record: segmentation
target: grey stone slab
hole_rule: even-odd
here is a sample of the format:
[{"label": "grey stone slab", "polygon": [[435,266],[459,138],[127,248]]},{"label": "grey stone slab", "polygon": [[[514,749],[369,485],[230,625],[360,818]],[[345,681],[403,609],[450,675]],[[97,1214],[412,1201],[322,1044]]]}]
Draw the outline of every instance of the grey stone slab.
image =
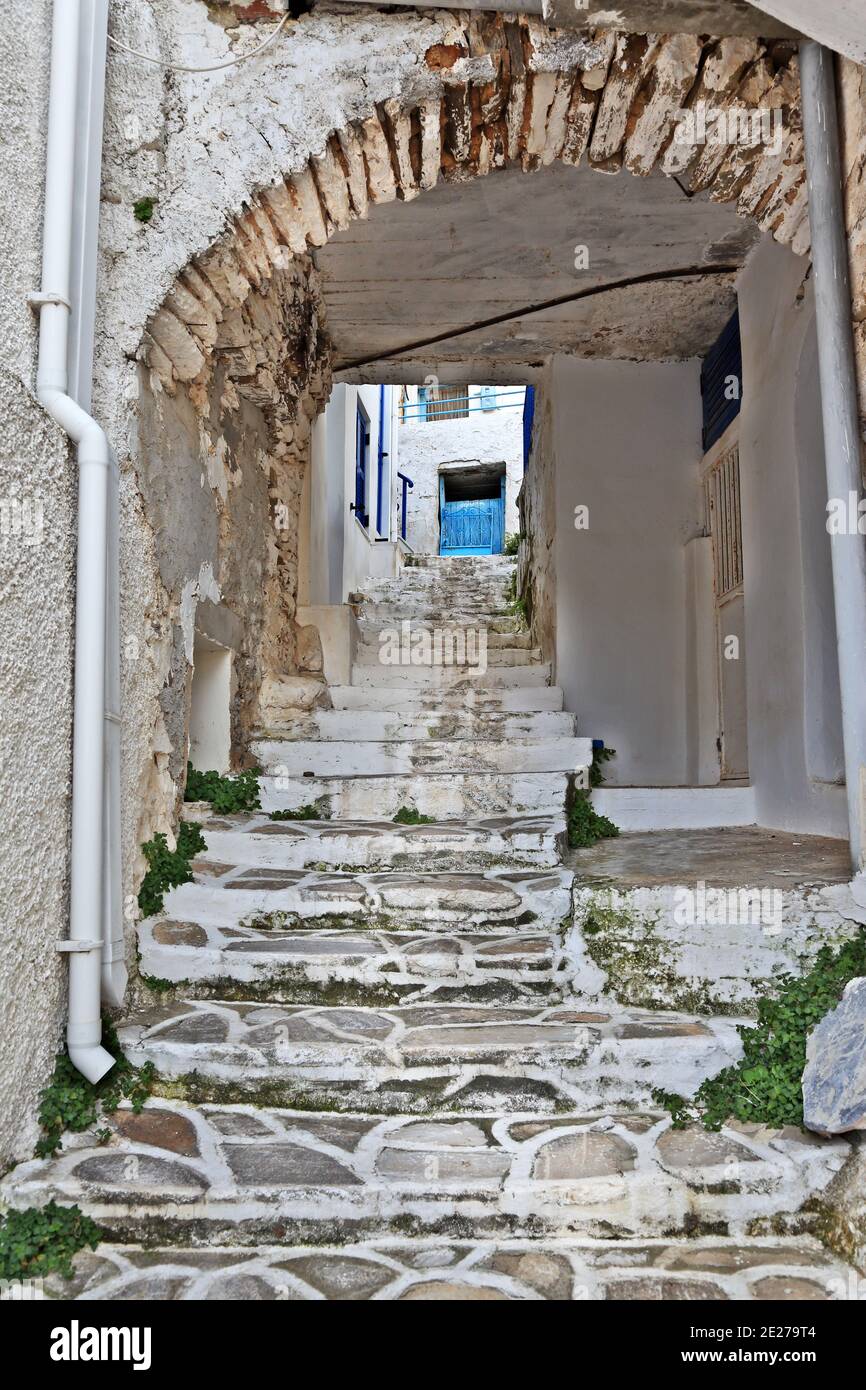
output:
[{"label": "grey stone slab", "polygon": [[804,1114],[806,1126],[820,1134],[833,1135],[866,1128],[866,978],[858,978],[849,983],[837,1008],[824,1017],[812,1033],[807,1043],[807,1062],[803,1077]]},{"label": "grey stone slab", "polygon": [[280,1188],[294,1186],[358,1186],[362,1182],[353,1172],[330,1156],[311,1148],[304,1148],[287,1143],[263,1143],[244,1145],[225,1144],[223,1153],[239,1186],[250,1188]]}]

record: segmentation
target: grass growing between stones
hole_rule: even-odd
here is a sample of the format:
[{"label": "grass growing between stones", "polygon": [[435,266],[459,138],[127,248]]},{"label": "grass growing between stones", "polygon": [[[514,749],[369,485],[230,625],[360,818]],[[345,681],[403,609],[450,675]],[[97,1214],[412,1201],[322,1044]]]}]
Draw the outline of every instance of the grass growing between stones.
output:
[{"label": "grass growing between stones", "polygon": [[38,1116],[42,1132],[35,1149],[37,1157],[46,1157],[59,1152],[64,1131],[82,1132],[95,1124],[100,1111],[112,1113],[124,1098],[129,1100],[135,1112],[139,1114],[152,1090],[156,1073],[152,1062],[140,1068],[134,1067],[123,1054],[113,1025],[104,1018],[102,1044],[116,1059],[114,1067],[94,1086],[74,1067],[66,1052],[58,1054],[52,1079],[41,1095]]},{"label": "grass growing between stones", "polygon": [[101,1229],[76,1206],[64,1207],[52,1201],[42,1207],[8,1211],[0,1223],[0,1280],[29,1280],[42,1278],[56,1272],[68,1279],[73,1276],[73,1256],[85,1247],[95,1250],[103,1236]]},{"label": "grass growing between stones", "polygon": [[509,612],[519,620],[520,630],[527,630],[529,626],[529,613],[526,595],[518,594],[517,587],[517,573],[515,569],[510,578],[506,591],[506,600]]},{"label": "grass growing between stones", "polygon": [[589,787],[571,787],[567,814],[568,843],[570,848],[583,848],[591,846],[601,839],[619,837],[619,829],[610,819],[597,813],[591,803],[591,791],[601,785],[605,780],[601,770],[603,764],[615,756],[615,750],[594,745],[592,761],[589,771]]},{"label": "grass growing between stones", "polygon": [[279,810],[269,814],[269,820],[277,822],[288,821],[329,820],[330,816],[327,809],[312,802],[295,809]]},{"label": "grass growing between stones", "polygon": [[195,769],[188,763],[184,800],[188,802],[207,801],[220,815],[257,810],[261,808],[259,781],[261,770],[257,766],[235,775],[223,776],[215,771],[202,772]]},{"label": "grass growing between stones", "polygon": [[165,834],[159,833],[141,847],[148,866],[138,894],[138,904],[144,919],[162,910],[164,894],[171,888],[193,880],[191,863],[197,854],[206,848],[206,842],[199,825],[194,822],[181,822],[178,832],[175,851],[169,850]]},{"label": "grass growing between stones", "polygon": [[781,976],[778,997],[759,1002],[758,1019],[755,1028],[738,1028],[744,1047],[743,1061],[706,1080],[691,1099],[658,1089],[652,1093],[655,1100],[672,1114],[675,1129],[700,1120],[708,1130],[719,1130],[728,1118],[782,1128],[787,1125],[803,1126],[802,1078],[805,1067],[808,1036],[825,1015],[837,1006],[848,982],[866,974],[866,934],[835,950],[825,946],[818,954],[809,972],[801,977]]},{"label": "grass growing between stones", "polygon": [[415,808],[411,808],[406,806],[401,806],[393,818],[393,823],[407,825],[430,824],[435,823],[435,818],[421,813]]}]

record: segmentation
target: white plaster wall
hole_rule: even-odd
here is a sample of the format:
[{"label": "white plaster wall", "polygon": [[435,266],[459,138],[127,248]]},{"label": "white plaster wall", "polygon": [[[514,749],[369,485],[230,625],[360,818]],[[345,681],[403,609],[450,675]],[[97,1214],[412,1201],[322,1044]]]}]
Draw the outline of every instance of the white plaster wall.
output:
[{"label": "white plaster wall", "polygon": [[[438,554],[440,535],[439,502],[439,470],[444,465],[504,464],[506,475],[505,533],[517,533],[519,529],[517,498],[523,476],[522,405],[504,407],[488,411],[477,410],[460,419],[422,421],[412,418],[399,425],[401,468],[413,481],[414,486],[409,495],[407,541],[415,554]],[[480,398],[477,387],[470,387],[470,401],[477,405]]]},{"label": "white plaster wall", "polygon": [[[321,543],[326,548],[328,573],[327,598],[322,580],[310,588],[311,602],[345,603],[350,593],[361,590],[367,578],[394,575],[397,563],[397,547],[393,532],[395,452],[391,446],[392,388],[385,388],[385,424],[384,447],[389,456],[384,460],[382,523],[389,539],[377,539],[376,522],[377,461],[380,406],[378,385],[358,386],[336,384],[323,416],[316,426],[313,465],[319,472],[312,481],[310,564],[317,570],[323,561],[316,556],[316,546]],[[350,507],[355,498],[355,473],[356,413],[359,398],[369,418],[370,438],[367,502],[370,526],[364,528]]]},{"label": "white plaster wall", "polygon": [[[35,1111],[39,1093],[50,1077],[64,1022],[66,964],[54,947],[67,933],[69,803],[71,768],[71,674],[75,526],[74,470],[65,438],[31,394],[36,364],[36,320],[24,297],[40,283],[44,141],[51,7],[47,0],[11,0],[0,9],[0,122],[0,242],[3,248],[3,273],[0,277],[0,668],[0,799],[4,816],[0,921],[0,1168],[31,1153],[36,1134]],[[26,513],[32,520],[28,541],[17,528]]]},{"label": "white plaster wall", "polygon": [[[701,531],[698,462],[701,454],[699,363],[667,364],[586,361],[557,357],[552,370],[553,447],[556,461],[557,681],[564,689],[566,707],[577,714],[580,734],[602,739],[618,753],[604,772],[610,785],[681,785],[688,781],[686,543]],[[574,529],[576,506],[589,507],[589,529]]]},{"label": "white plaster wall", "polygon": [[740,458],[743,526],[750,773],[755,786],[758,822],[773,828],[846,837],[847,819],[844,787],[831,779],[841,775],[840,713],[829,539],[826,532],[826,488],[820,426],[820,394],[816,371],[814,305],[811,283],[802,288],[808,264],[770,241],[755,251],[740,279],[739,294],[743,349],[743,406],[740,418]]}]

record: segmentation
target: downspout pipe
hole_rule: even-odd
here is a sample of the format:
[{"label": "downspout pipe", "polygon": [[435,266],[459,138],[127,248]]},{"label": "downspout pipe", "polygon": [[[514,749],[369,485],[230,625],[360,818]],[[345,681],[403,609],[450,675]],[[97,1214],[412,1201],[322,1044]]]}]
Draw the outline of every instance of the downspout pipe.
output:
[{"label": "downspout pipe", "polygon": [[69,954],[68,1054],[75,1067],[94,1084],[114,1066],[114,1058],[101,1045],[101,981],[104,807],[104,710],[106,654],[106,550],[108,538],[109,486],[112,464],[109,442],[102,428],[68,393],[71,257],[75,185],[79,42],[81,30],[81,0],[54,0],[49,100],[41,292],[31,298],[40,313],[37,396],[76,446],[78,472],[78,503],[74,670],[70,921],[69,937],[59,948]]},{"label": "downspout pipe", "polygon": [[[800,45],[800,79],[816,304],[818,351],[828,498],[844,500],[846,514],[860,515],[857,506],[863,495],[860,430],[847,239],[845,225],[836,88],[833,52],[809,40]],[[866,542],[855,525],[852,534],[830,534],[851,855],[856,883],[864,884],[866,805]]]}]

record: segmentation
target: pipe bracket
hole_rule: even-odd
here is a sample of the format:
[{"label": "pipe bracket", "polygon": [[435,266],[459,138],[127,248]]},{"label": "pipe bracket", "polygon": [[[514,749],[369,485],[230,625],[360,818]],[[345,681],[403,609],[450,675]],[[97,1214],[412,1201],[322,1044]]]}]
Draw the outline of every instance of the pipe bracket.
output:
[{"label": "pipe bracket", "polygon": [[102,946],[101,940],[94,940],[84,939],[78,940],[66,939],[56,944],[56,951],[63,953],[80,953],[91,952],[97,950],[101,950]]},{"label": "pipe bracket", "polygon": [[47,305],[61,306],[71,310],[71,304],[68,298],[57,292],[44,291],[29,292],[26,296],[26,301],[31,308],[36,310]]}]

